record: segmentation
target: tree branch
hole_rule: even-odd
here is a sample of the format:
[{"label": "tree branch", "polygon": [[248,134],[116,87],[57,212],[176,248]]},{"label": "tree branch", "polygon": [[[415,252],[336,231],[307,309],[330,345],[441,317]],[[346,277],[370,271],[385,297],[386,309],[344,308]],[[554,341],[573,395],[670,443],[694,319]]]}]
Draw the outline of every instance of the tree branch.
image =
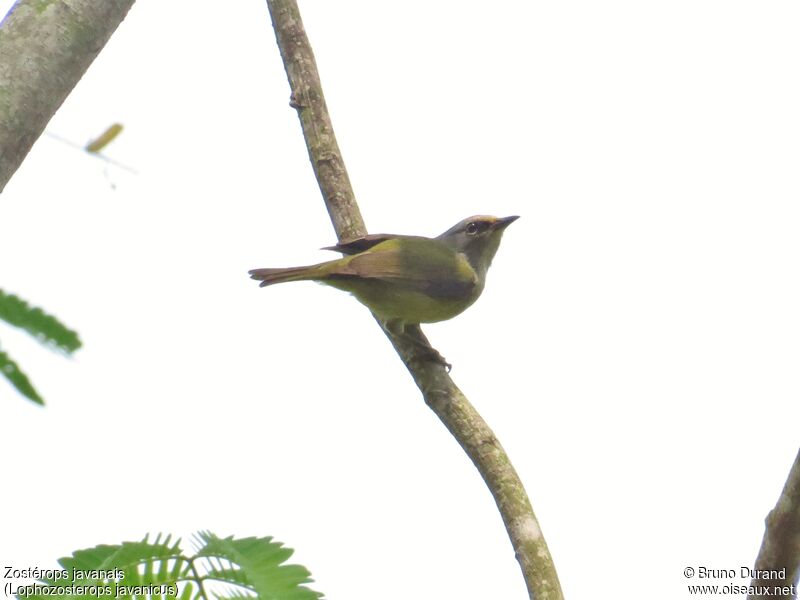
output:
[{"label": "tree branch", "polygon": [[126,15],[135,0],[19,0],[0,25],[0,193],[24,159],[50,120]]},{"label": "tree branch", "polygon": [[[798,452],[776,506],[768,515],[766,521],[766,529],[758,556],[755,563],[756,574],[749,585],[761,590],[768,586],[772,590],[772,594],[749,594],[748,600],[783,598],[791,599],[796,597],[796,593],[791,593],[789,586],[796,586],[800,572],[800,452]],[[774,586],[787,588],[785,594],[775,593]],[[771,572],[776,573],[778,577],[770,576]]]},{"label": "tree branch", "polygon": [[[507,455],[492,431],[452,380],[441,365],[413,360],[414,348],[410,343],[386,332],[422,393],[426,403],[435,412],[472,460],[492,493],[504,522],[523,573],[530,597],[539,600],[557,600],[563,598],[554,564],[524,488]],[[328,113],[314,56],[303,26],[296,0],[267,0],[278,44],[291,88],[291,105],[297,110],[313,167],[327,208],[340,241],[356,238],[367,233],[354,196]]]},{"label": "tree branch", "polygon": [[278,45],[291,88],[290,106],[297,110],[313,169],[329,214],[339,240],[349,240],[363,236],[366,231],[338,145],[325,101],[315,59],[304,29],[297,2],[268,2]]}]

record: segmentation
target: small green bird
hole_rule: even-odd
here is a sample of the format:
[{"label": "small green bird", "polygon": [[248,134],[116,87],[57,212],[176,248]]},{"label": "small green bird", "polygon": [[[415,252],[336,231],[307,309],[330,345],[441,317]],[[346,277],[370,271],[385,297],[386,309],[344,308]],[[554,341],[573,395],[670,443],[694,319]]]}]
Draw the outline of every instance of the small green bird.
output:
[{"label": "small green bird", "polygon": [[406,330],[406,326],[447,320],[461,313],[476,301],[483,291],[487,272],[497,251],[504,231],[518,216],[501,218],[479,215],[463,220],[436,238],[386,234],[374,234],[325,248],[343,253],[343,258],[309,266],[282,268],[263,268],[249,271],[252,278],[261,281],[261,286],[291,281],[311,280],[349,292],[370,309],[388,330],[411,341],[422,350],[425,358],[448,366],[439,353]]}]

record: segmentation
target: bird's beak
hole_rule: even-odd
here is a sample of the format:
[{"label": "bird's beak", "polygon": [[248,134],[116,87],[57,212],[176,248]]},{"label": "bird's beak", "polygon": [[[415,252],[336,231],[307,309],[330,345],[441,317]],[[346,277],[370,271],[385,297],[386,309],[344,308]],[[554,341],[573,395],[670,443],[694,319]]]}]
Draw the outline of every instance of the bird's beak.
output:
[{"label": "bird's beak", "polygon": [[498,230],[502,230],[515,221],[520,217],[518,216],[509,216],[504,218],[499,218],[492,224],[492,229]]}]

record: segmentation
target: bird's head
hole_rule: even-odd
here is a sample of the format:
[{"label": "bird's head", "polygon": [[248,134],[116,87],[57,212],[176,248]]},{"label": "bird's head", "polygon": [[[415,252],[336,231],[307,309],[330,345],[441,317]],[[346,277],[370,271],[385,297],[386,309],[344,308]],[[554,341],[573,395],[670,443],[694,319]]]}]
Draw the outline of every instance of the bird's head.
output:
[{"label": "bird's head", "polygon": [[520,217],[512,216],[501,218],[485,215],[476,215],[463,220],[436,238],[458,252],[464,254],[471,265],[482,280],[485,276],[499,246],[505,228]]}]

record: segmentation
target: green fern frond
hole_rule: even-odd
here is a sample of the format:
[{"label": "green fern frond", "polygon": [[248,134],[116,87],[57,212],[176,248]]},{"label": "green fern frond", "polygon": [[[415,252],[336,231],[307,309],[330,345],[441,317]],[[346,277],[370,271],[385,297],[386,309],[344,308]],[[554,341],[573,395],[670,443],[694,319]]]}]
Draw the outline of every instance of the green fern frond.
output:
[{"label": "green fern frond", "polygon": [[19,367],[5,352],[0,349],[0,372],[17,390],[21,394],[37,404],[44,405],[44,400],[35,389],[26,375],[21,371]]},{"label": "green fern frond", "polygon": [[[311,582],[309,571],[300,565],[282,565],[294,552],[268,537],[236,539],[232,537],[222,538],[208,532],[199,532],[196,539],[197,553],[189,558],[182,553],[179,540],[171,544],[171,536],[157,536],[155,541],[125,542],[119,545],[102,545],[79,551],[58,561],[63,570],[57,579],[43,579],[35,586],[28,586],[24,592],[16,594],[19,599],[48,600],[71,600],[107,597],[119,600],[209,600],[209,592],[217,599],[300,600],[319,600],[323,595],[302,585]],[[221,583],[231,586],[226,595],[207,590],[206,583]],[[94,593],[82,593],[91,588]]]},{"label": "green fern frond", "polygon": [[[234,539],[234,537],[220,538],[209,532],[200,532],[197,536],[197,542],[200,547],[197,556],[206,558],[211,565],[206,578],[227,583],[241,588],[228,596],[217,595],[219,599],[252,597],[243,590],[254,592],[256,597],[273,600],[316,600],[323,595],[302,585],[312,581],[308,570],[298,565],[281,565],[293,554],[293,550],[286,548],[279,542],[273,542],[271,537]],[[223,565],[222,561],[227,561],[230,565]]]},{"label": "green fern frond", "polygon": [[30,306],[27,302],[12,294],[8,294],[0,290],[0,318],[12,325],[20,328],[27,332],[41,343],[69,354],[78,349],[81,343],[77,333],[69,329],[56,318],[46,313],[40,308]]},{"label": "green fern frond", "polygon": [[[153,544],[146,538],[140,542],[124,542],[118,545],[102,545],[74,552],[72,556],[59,559],[63,575],[57,579],[42,579],[40,589],[35,586],[23,597],[36,600],[110,597],[123,600],[143,598],[176,598],[178,594],[178,583],[187,580],[191,567],[189,560],[182,556],[178,543],[170,544],[169,536],[162,542],[159,537]],[[59,595],[59,591],[67,592]]]}]

